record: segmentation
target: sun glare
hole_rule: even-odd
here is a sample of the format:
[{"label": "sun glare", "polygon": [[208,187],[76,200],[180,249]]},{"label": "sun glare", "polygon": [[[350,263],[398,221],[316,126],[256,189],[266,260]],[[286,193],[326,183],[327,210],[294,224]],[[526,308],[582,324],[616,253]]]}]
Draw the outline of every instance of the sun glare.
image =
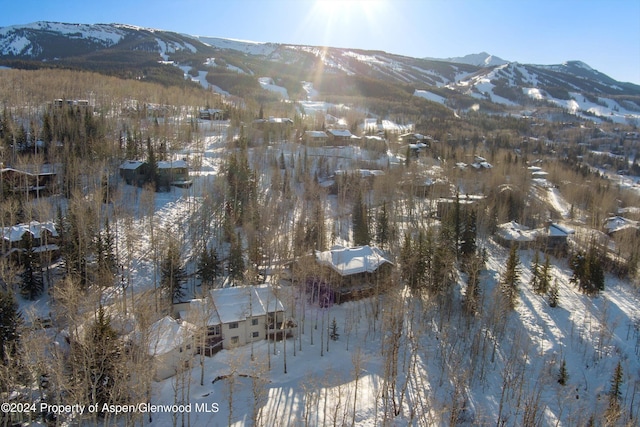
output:
[{"label": "sun glare", "polygon": [[352,41],[354,35],[364,36],[383,23],[389,0],[315,0],[305,21],[318,29],[326,45],[345,45]]}]

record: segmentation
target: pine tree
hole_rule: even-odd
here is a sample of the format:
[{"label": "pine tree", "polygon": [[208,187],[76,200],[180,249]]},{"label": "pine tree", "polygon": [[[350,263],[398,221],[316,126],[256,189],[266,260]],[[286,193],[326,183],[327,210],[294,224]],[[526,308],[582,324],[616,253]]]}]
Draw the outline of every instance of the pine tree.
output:
[{"label": "pine tree", "polygon": [[623,370],[620,361],[617,362],[611,381],[611,387],[608,393],[609,398],[608,405],[605,415],[608,422],[613,422],[619,418],[621,409],[620,403],[622,399]]},{"label": "pine tree", "polygon": [[568,378],[568,374],[566,366],[566,360],[564,359],[563,358],[558,375],[558,383],[563,386],[567,384]]},{"label": "pine tree", "polygon": [[461,236],[460,249],[460,256],[465,257],[475,254],[476,250],[477,224],[477,215],[475,209],[469,209],[465,218],[464,222]]},{"label": "pine tree", "polygon": [[0,290],[0,363],[5,362],[7,356],[14,353],[17,347],[20,337],[18,330],[22,320],[17,301],[11,291],[6,291]]},{"label": "pine tree", "polygon": [[573,272],[570,282],[576,284],[583,293],[591,296],[596,295],[605,288],[604,271],[602,267],[599,254],[594,244],[592,244],[586,254],[580,250],[570,257],[569,264]]},{"label": "pine tree", "polygon": [[539,294],[543,293],[540,288],[540,278],[541,270],[539,258],[539,253],[536,249],[535,253],[534,258],[532,262],[531,271],[532,275],[531,278],[530,285],[533,291]]},{"label": "pine tree", "polygon": [[504,270],[501,276],[500,283],[501,291],[507,308],[513,310],[517,304],[518,290],[518,284],[520,275],[519,264],[518,248],[515,243],[511,248],[509,256]]},{"label": "pine tree", "polygon": [[389,216],[386,207],[386,201],[384,201],[380,209],[376,218],[376,234],[375,238],[376,244],[380,246],[383,250],[389,241],[390,237],[389,222]]},{"label": "pine tree", "polygon": [[171,240],[168,245],[164,258],[161,265],[161,286],[172,300],[174,302],[180,301],[184,297],[184,293],[182,286],[185,280],[185,273],[181,263],[181,259],[180,250],[176,241],[175,240]]},{"label": "pine tree", "polygon": [[147,161],[149,169],[148,176],[150,182],[154,185],[155,191],[159,191],[160,187],[160,183],[158,169],[158,164],[154,148],[150,137],[147,140]]},{"label": "pine tree", "polygon": [[550,291],[551,283],[551,269],[549,255],[545,253],[545,260],[544,264],[539,272],[539,294],[546,294]]},{"label": "pine tree", "polygon": [[369,222],[366,205],[363,201],[361,192],[357,192],[355,200],[353,204],[352,213],[352,231],[354,244],[357,246],[368,245],[371,241],[369,229]]},{"label": "pine tree", "polygon": [[552,307],[557,307],[559,302],[559,290],[557,280],[555,280],[553,285],[549,288],[548,297],[549,306]]},{"label": "pine tree", "polygon": [[201,253],[198,262],[197,272],[204,285],[211,286],[220,274],[220,263],[216,249],[213,246],[210,250],[205,247]]},{"label": "pine tree", "polygon": [[111,318],[105,312],[101,305],[96,313],[95,320],[87,329],[83,336],[77,336],[71,343],[71,347],[69,364],[71,379],[85,396],[86,401],[97,406],[99,412],[105,404],[111,404],[123,402],[125,396],[117,396],[120,382],[123,378],[120,361],[124,355],[116,331],[111,324]]},{"label": "pine tree", "polygon": [[241,238],[239,232],[231,241],[231,246],[229,256],[228,264],[229,276],[234,283],[240,281],[244,278],[245,269],[245,265],[243,257],[242,244]]},{"label": "pine tree", "polygon": [[23,269],[21,276],[20,290],[23,297],[30,300],[34,300],[40,296],[44,289],[44,285],[41,268],[33,248],[33,241],[30,233],[26,233],[27,241],[25,250],[21,255],[21,262]]}]

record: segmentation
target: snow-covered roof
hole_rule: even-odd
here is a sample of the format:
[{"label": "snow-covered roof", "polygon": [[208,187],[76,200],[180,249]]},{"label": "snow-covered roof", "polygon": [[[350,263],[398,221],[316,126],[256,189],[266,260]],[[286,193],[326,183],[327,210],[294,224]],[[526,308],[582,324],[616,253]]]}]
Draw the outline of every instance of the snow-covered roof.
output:
[{"label": "snow-covered roof", "polygon": [[305,136],[313,138],[327,138],[327,134],[325,132],[321,131],[306,131],[305,134]]},{"label": "snow-covered roof", "polygon": [[483,162],[475,162],[470,165],[476,169],[480,169],[482,168],[487,169],[491,169],[493,166],[489,163],[485,161],[481,161]]},{"label": "snow-covered roof", "polygon": [[207,326],[219,325],[221,323],[217,312],[213,306],[207,299],[194,299],[189,302],[188,309],[184,317],[181,314],[181,318],[185,318],[190,324],[201,326],[205,321]]},{"label": "snow-covered roof", "polygon": [[369,177],[382,176],[386,173],[385,172],[381,170],[371,169],[357,169],[352,171],[344,170],[337,170],[333,173],[336,175],[345,175],[350,173],[359,175],[363,178]]},{"label": "snow-covered roof", "polygon": [[52,236],[57,237],[58,233],[53,222],[52,221],[41,223],[36,221],[32,221],[27,224],[20,224],[9,227],[4,227],[2,230],[2,235],[5,240],[12,242],[19,242],[27,232],[32,234],[33,238],[40,239],[42,235],[43,230],[50,232]]},{"label": "snow-covered roof", "polygon": [[536,231],[529,228],[514,221],[498,225],[497,235],[506,240],[510,241],[527,242],[531,242],[535,240],[537,233]]},{"label": "snow-covered roof", "polygon": [[127,170],[134,170],[138,168],[146,162],[141,161],[129,160],[128,160],[126,161],[120,165],[120,169]]},{"label": "snow-covered roof", "polygon": [[559,224],[553,223],[549,225],[548,230],[548,235],[552,237],[566,237],[571,234],[575,234],[575,230],[566,227]]},{"label": "snow-covered roof", "polygon": [[161,355],[169,352],[187,343],[191,339],[193,331],[191,325],[185,322],[179,322],[169,316],[166,316],[156,322],[150,327],[149,344],[149,354],[153,356]]},{"label": "snow-covered roof", "polygon": [[610,217],[605,220],[604,228],[610,233],[616,232],[624,229],[631,228],[638,228],[638,221],[634,221],[620,216],[613,216],[615,217]]},{"label": "snow-covered roof", "polygon": [[326,132],[336,137],[349,137],[349,139],[352,135],[350,131],[345,129],[330,129],[326,131]]},{"label": "snow-covered roof", "polygon": [[284,307],[280,300],[277,299],[272,289],[268,284],[261,286],[249,286],[222,288],[214,289],[210,291],[211,298],[220,320],[223,323],[242,321],[252,316],[265,316],[267,312],[284,311]]},{"label": "snow-covered roof", "polygon": [[376,271],[380,266],[386,263],[394,264],[386,258],[383,252],[379,248],[368,246],[364,246],[348,248],[338,245],[327,251],[316,251],[315,255],[318,263],[329,267],[341,275],[346,276],[365,272],[372,273]]},{"label": "snow-covered roof", "polygon": [[158,169],[164,169],[183,168],[188,168],[188,165],[186,161],[182,160],[175,160],[173,161],[159,161],[157,162],[158,166]]}]

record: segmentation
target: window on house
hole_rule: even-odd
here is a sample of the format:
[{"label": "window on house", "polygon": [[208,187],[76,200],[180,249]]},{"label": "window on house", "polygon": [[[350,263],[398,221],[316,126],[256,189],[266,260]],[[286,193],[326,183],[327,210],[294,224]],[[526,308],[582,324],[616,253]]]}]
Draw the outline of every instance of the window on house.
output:
[{"label": "window on house", "polygon": [[254,331],[252,334],[253,339],[254,338],[258,338],[259,337],[259,333],[258,331]]},{"label": "window on house", "polygon": [[232,336],[230,342],[231,340],[231,344],[238,344],[239,340],[239,337],[237,336]]},{"label": "window on house", "polygon": [[259,319],[255,318],[253,319],[252,320],[252,325],[255,326],[259,324]]},{"label": "window on house", "polygon": [[238,328],[238,322],[233,322],[229,323],[229,329],[234,329]]}]

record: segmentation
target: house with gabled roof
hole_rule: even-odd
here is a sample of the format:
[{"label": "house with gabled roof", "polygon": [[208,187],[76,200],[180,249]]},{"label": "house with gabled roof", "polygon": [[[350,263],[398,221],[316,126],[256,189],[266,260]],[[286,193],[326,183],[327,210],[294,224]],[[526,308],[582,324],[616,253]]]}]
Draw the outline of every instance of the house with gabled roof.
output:
[{"label": "house with gabled roof", "polygon": [[369,295],[379,286],[390,273],[394,265],[382,250],[376,247],[368,245],[348,248],[337,244],[327,251],[315,251],[315,262],[324,270],[325,276],[332,286],[336,303],[344,302]]},{"label": "house with gabled roof", "polygon": [[186,303],[177,304],[174,308],[180,318],[186,320],[200,329],[206,328],[205,354],[211,354],[222,348],[227,349],[270,338],[277,339],[287,336],[291,336],[296,326],[292,319],[287,319],[285,315],[285,306],[269,284],[254,286],[244,286],[220,288],[210,290],[206,299],[192,300]]},{"label": "house with gabled roof", "polygon": [[349,130],[345,129],[327,129],[326,133],[328,137],[328,142],[334,145],[348,145],[352,140],[353,136]]},{"label": "house with gabled roof", "polygon": [[13,226],[0,229],[0,235],[2,238],[2,242],[0,246],[0,255],[9,256],[18,256],[30,246],[35,253],[47,253],[54,254],[59,251],[58,241],[59,235],[55,225],[52,221],[45,222],[31,221],[32,222],[19,224]]},{"label": "house with gabled roof", "polygon": [[151,325],[149,332],[148,353],[153,359],[155,367],[154,380],[160,381],[170,377],[190,366],[190,362],[195,352],[194,339],[195,327],[183,320],[176,320],[169,316],[165,316]]}]

